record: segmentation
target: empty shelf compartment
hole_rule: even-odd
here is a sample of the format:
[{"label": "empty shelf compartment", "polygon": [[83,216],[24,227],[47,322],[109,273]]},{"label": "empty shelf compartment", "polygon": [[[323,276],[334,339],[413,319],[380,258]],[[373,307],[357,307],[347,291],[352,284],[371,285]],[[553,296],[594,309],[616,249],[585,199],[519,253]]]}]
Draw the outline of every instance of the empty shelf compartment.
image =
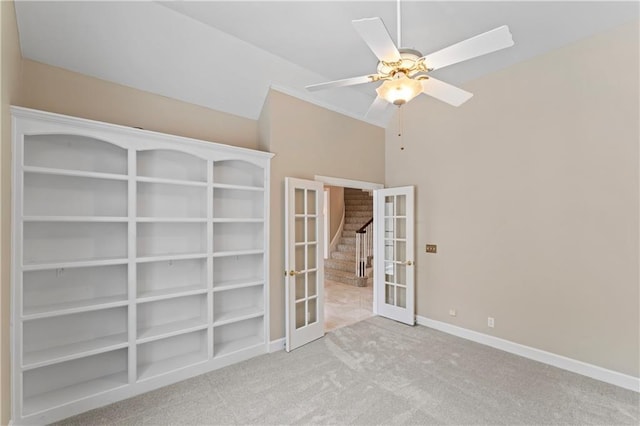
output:
[{"label": "empty shelf compartment", "polygon": [[119,388],[128,384],[127,365],[128,349],[121,349],[87,357],[23,372],[23,416],[25,416],[90,397],[101,393]]},{"label": "empty shelf compartment", "polygon": [[264,335],[264,318],[261,316],[224,325],[214,328],[214,342],[213,346],[214,352],[214,357],[220,357],[257,346],[265,343]]},{"label": "empty shelf compartment", "polygon": [[139,151],[137,154],[137,172],[139,176],[151,177],[165,179],[190,181],[205,182],[207,181],[206,175],[207,165],[205,160],[197,156],[174,150],[158,149]]},{"label": "empty shelf compartment", "polygon": [[206,218],[207,214],[206,204],[207,196],[206,187],[181,186],[162,183],[154,183],[138,182],[137,187],[137,217],[144,217],[169,218]]},{"label": "empty shelf compartment", "polygon": [[23,326],[23,368],[28,369],[103,352],[127,346],[127,308],[123,306],[115,308],[66,315],[50,318],[26,321]]},{"label": "empty shelf compartment", "polygon": [[77,310],[99,309],[110,304],[127,301],[127,265],[114,265],[77,268],[64,268],[24,272],[23,277],[23,312],[25,316]]},{"label": "empty shelf compartment", "polygon": [[264,247],[264,223],[213,223],[213,249],[214,253],[219,253],[240,251],[249,250],[258,250]]},{"label": "empty shelf compartment", "polygon": [[207,327],[207,295],[203,294],[190,296],[180,297],[145,303],[139,303],[137,309],[137,338],[139,342],[158,339],[186,332],[191,331],[195,328]]},{"label": "empty shelf compartment", "polygon": [[151,262],[137,264],[137,297],[141,298],[160,297],[164,295],[181,294],[179,293],[200,289],[206,289],[206,270],[207,260],[203,259],[169,260]]},{"label": "empty shelf compartment", "polygon": [[24,224],[24,230],[23,261],[25,265],[32,265],[74,261],[94,261],[123,258],[127,258],[127,223],[67,223],[45,222],[30,222]]},{"label": "empty shelf compartment", "polygon": [[249,191],[240,189],[220,188],[213,188],[213,218],[233,218],[256,219],[262,219],[264,216],[264,192],[258,191]]},{"label": "empty shelf compartment", "polygon": [[224,160],[214,162],[213,167],[213,180],[214,184],[226,184],[239,185],[251,187],[263,187],[265,179],[265,172],[263,168],[242,160]]},{"label": "empty shelf compartment", "polygon": [[245,255],[213,258],[213,276],[214,288],[225,283],[232,283],[239,284],[243,282],[255,282],[259,280],[264,280],[264,258],[263,254],[251,254]]},{"label": "empty shelf compartment", "polygon": [[156,256],[204,253],[206,252],[206,224],[202,223],[139,223],[137,226],[137,251],[138,257],[151,257]]},{"label": "empty shelf compartment", "polygon": [[213,301],[214,326],[218,326],[254,317],[260,316],[264,314],[264,286],[253,286],[244,288],[215,292]]},{"label": "empty shelf compartment", "polygon": [[127,175],[127,150],[111,143],[85,136],[67,135],[52,135],[24,135],[24,166],[31,166],[92,172],[118,174]]},{"label": "empty shelf compartment", "polygon": [[24,180],[24,216],[88,216],[111,217],[127,217],[127,181],[107,180],[83,177],[50,175],[26,173]]},{"label": "empty shelf compartment", "polygon": [[180,369],[195,364],[206,361],[208,357],[207,344],[207,330],[202,330],[138,345],[137,352],[138,366],[137,364],[138,380],[143,380]]}]

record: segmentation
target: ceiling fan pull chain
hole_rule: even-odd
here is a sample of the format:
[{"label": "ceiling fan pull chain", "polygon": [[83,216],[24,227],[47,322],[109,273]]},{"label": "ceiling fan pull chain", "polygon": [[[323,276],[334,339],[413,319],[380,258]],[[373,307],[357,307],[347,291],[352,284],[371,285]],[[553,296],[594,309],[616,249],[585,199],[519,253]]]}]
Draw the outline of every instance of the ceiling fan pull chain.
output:
[{"label": "ceiling fan pull chain", "polygon": [[401,106],[398,106],[398,134],[400,145],[400,149],[402,152],[405,148],[403,144],[403,110]]}]

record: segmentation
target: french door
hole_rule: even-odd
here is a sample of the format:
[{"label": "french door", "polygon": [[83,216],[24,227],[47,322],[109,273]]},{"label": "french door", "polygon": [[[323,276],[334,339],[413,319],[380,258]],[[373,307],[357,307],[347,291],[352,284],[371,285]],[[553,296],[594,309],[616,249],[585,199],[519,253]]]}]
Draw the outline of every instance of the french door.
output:
[{"label": "french door", "polygon": [[374,191],[374,225],[375,233],[374,238],[375,292],[374,297],[377,314],[407,324],[414,325],[415,321],[414,246],[414,186],[382,189]]},{"label": "french door", "polygon": [[324,224],[323,216],[324,188],[322,182],[305,180],[287,177],[285,181],[285,262],[286,308],[286,351],[290,351],[324,335],[324,250],[323,246]]}]

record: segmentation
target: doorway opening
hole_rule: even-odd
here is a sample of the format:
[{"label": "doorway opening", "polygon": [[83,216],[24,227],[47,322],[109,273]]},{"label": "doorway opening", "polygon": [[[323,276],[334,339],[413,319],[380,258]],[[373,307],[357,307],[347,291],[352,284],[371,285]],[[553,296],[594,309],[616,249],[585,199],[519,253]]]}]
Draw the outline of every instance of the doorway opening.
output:
[{"label": "doorway opening", "polygon": [[374,299],[374,283],[372,258],[373,206],[372,190],[384,188],[381,184],[320,176],[316,176],[314,180],[323,182],[325,191],[325,225],[324,310],[324,325],[325,333],[371,317],[375,314]]}]

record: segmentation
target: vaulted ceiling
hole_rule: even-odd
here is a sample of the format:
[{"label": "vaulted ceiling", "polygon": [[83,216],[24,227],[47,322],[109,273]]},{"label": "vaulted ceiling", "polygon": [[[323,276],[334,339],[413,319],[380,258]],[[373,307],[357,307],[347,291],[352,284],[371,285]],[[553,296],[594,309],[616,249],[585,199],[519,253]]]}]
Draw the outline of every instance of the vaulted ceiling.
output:
[{"label": "vaulted ceiling", "polygon": [[[252,119],[258,119],[266,95],[271,85],[291,94],[361,119],[375,97],[375,83],[310,93],[303,88],[307,85],[336,79],[371,74],[378,61],[352,27],[351,20],[377,16],[382,18],[395,41],[397,32],[396,1],[240,1],[110,2],[90,1],[70,2],[17,0],[16,10],[23,57],[139,89]],[[403,1],[401,5],[402,45],[426,54],[504,24],[509,25],[515,42],[514,47],[435,71],[433,76],[464,88],[466,82],[639,17],[638,2],[515,2]],[[388,117],[377,119],[374,123],[385,127]]]}]

